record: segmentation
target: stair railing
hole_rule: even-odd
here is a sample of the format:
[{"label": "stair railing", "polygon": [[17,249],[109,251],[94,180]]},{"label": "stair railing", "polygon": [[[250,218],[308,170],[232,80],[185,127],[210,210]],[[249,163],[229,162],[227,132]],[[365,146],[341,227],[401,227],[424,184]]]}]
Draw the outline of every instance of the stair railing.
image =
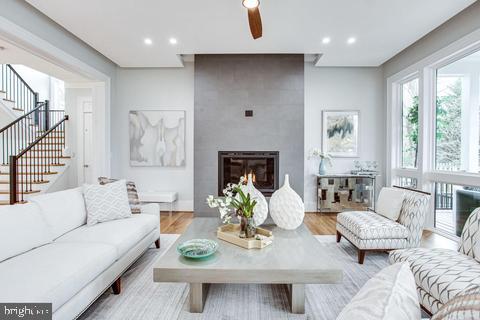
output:
[{"label": "stair railing", "polygon": [[52,166],[60,165],[60,159],[64,157],[63,153],[65,148],[65,123],[68,119],[68,115],[64,115],[62,119],[38,136],[31,144],[16,155],[11,155],[9,161],[10,193],[10,204],[21,203],[25,201],[25,195],[33,191],[33,185],[40,183],[45,182],[45,176],[56,173],[51,170]]},{"label": "stair railing", "polygon": [[39,101],[38,95],[24,80],[10,64],[0,64],[0,90],[6,93],[6,99],[15,103],[15,108],[24,112],[27,113],[36,108]]},{"label": "stair railing", "polygon": [[[26,148],[38,138],[38,131],[47,131],[51,126],[61,120],[64,115],[63,110],[61,113],[57,110],[50,110],[48,101],[38,103],[38,106],[22,116],[13,121],[6,126],[0,129],[0,146],[2,153],[1,163],[4,165],[8,164],[10,156],[17,154]],[[51,116],[51,113],[55,113],[55,116]]]}]

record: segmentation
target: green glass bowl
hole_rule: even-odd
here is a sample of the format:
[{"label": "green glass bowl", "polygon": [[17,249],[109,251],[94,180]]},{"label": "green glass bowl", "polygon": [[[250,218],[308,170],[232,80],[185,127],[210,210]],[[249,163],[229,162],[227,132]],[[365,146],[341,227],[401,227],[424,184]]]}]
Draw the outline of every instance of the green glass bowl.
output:
[{"label": "green glass bowl", "polygon": [[187,258],[197,259],[209,257],[217,251],[218,247],[218,243],[212,240],[208,239],[193,239],[182,243],[177,246],[177,252],[181,255]]}]

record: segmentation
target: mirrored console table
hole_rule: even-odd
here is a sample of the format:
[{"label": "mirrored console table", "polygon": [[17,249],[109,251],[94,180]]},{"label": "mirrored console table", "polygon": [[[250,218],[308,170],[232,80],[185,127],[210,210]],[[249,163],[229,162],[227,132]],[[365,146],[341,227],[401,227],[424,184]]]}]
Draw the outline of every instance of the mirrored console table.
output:
[{"label": "mirrored console table", "polygon": [[376,180],[379,174],[358,174],[338,174],[316,175],[317,179],[317,212],[328,213],[339,212],[351,210],[366,210],[370,209],[375,210],[376,186]]}]

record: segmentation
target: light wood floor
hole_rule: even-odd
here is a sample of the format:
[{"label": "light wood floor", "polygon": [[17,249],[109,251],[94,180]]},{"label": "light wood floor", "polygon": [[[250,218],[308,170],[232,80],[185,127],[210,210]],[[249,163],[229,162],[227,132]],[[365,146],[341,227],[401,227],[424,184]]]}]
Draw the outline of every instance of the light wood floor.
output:
[{"label": "light wood floor", "polygon": [[[336,214],[307,213],[305,216],[305,223],[313,235],[334,235],[336,231],[335,227],[336,221]],[[170,218],[169,213],[162,213],[161,218],[161,233],[174,234],[180,234],[184,232],[191,222],[194,216],[192,212],[174,212]],[[421,246],[428,248],[438,248],[457,249],[457,243],[449,239],[429,231],[424,231]]]}]

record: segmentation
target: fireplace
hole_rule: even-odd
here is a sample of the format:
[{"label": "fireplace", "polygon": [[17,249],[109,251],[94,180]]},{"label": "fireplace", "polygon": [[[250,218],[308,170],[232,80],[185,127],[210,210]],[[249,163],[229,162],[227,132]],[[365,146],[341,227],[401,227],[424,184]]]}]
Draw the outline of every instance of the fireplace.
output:
[{"label": "fireplace", "polygon": [[248,151],[244,152],[236,151],[218,151],[218,194],[223,196],[223,190],[228,183],[238,183],[241,176],[245,176],[252,173],[254,186],[266,196],[271,196],[274,191],[278,189],[279,165],[279,151]]}]

